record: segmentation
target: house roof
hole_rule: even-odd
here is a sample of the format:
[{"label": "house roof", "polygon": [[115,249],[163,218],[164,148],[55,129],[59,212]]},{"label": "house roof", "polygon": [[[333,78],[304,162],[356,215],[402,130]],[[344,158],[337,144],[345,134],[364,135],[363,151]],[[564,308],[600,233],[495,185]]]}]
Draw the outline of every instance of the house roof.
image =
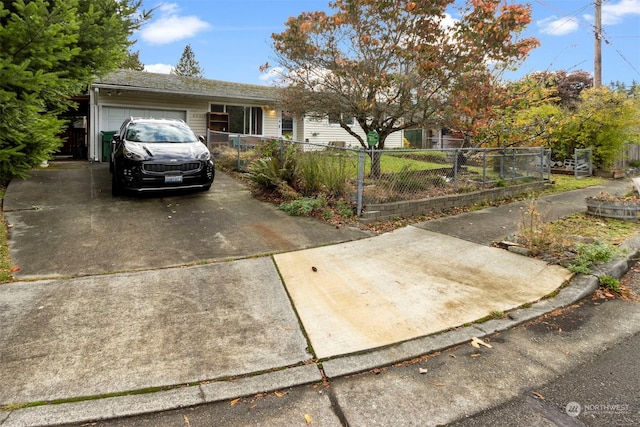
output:
[{"label": "house roof", "polygon": [[131,70],[118,70],[101,77],[95,79],[91,87],[118,90],[132,90],[142,92],[147,92],[184,95],[199,97],[214,98],[239,99],[266,102],[274,102],[276,98],[275,88],[267,86],[230,82],[200,78]]}]

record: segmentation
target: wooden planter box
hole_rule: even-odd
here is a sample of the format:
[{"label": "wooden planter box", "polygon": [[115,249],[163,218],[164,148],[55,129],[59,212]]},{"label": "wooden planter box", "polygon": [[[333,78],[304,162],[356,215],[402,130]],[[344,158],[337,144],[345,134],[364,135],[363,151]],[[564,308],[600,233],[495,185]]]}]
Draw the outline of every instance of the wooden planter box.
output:
[{"label": "wooden planter box", "polygon": [[594,197],[586,197],[587,213],[592,215],[604,217],[628,220],[634,221],[638,221],[639,201],[633,200],[625,200],[605,199]]}]

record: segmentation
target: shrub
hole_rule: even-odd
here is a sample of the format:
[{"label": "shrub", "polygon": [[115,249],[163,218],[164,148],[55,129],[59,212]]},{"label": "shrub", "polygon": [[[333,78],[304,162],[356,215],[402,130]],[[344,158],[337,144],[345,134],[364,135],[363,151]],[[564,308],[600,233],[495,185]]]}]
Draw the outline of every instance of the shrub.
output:
[{"label": "shrub", "polygon": [[315,197],[305,197],[288,202],[284,202],[279,205],[279,209],[284,211],[293,216],[311,216],[314,212],[323,210],[327,205],[327,199],[322,195]]},{"label": "shrub", "polygon": [[298,160],[296,174],[301,187],[301,191],[307,196],[321,192],[326,192],[330,196],[340,196],[344,194],[348,185],[350,174],[350,169],[349,165],[350,159],[348,155],[331,151],[327,152],[324,151],[320,152],[312,152],[301,155]]},{"label": "shrub", "polygon": [[283,141],[270,141],[262,142],[256,146],[255,153],[259,158],[251,162],[248,168],[248,178],[261,187],[272,189],[280,187],[284,183],[289,185],[294,181],[296,169],[296,163],[297,151],[292,144],[288,144]]},{"label": "shrub", "polygon": [[568,268],[571,271],[575,273],[589,274],[592,266],[599,263],[604,263],[610,261],[616,255],[616,249],[611,245],[597,242],[592,244],[579,244],[577,248],[577,256]]},{"label": "shrub", "polygon": [[299,179],[302,193],[309,196],[309,195],[314,194],[320,191],[322,184],[322,169],[320,163],[322,156],[315,153],[307,153],[302,155],[298,161],[298,166],[297,175]]},{"label": "shrub", "polygon": [[256,160],[249,165],[248,178],[262,188],[274,189],[281,185],[282,180],[279,166],[279,162],[271,158],[262,158]]},{"label": "shrub", "polygon": [[336,203],[336,210],[340,216],[341,216],[346,219],[352,218],[355,214],[354,207],[349,203],[343,200],[338,200]]}]

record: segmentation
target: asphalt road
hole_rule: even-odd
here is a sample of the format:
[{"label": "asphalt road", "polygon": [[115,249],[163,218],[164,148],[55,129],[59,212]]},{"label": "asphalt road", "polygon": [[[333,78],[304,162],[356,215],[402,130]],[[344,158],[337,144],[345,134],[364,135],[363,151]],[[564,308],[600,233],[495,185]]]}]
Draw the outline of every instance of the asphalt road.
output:
[{"label": "asphalt road", "polygon": [[638,382],[640,375],[640,360],[637,356],[637,352],[640,347],[640,334],[637,334],[617,344],[585,363],[561,375],[555,380],[536,390],[534,394],[530,392],[522,393],[520,397],[503,405],[454,424],[460,427],[483,426],[513,426],[517,425],[540,426],[591,426],[595,427],[626,426],[640,426],[640,388]]}]

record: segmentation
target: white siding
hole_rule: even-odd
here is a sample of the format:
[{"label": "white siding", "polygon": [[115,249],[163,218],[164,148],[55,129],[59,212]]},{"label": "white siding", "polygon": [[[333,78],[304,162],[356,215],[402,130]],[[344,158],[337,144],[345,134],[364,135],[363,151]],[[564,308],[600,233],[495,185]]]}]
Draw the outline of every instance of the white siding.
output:
[{"label": "white siding", "polygon": [[281,134],[281,116],[279,110],[263,108],[263,135],[267,137],[280,138]]},{"label": "white siding", "polygon": [[[360,144],[358,140],[337,124],[329,124],[328,119],[318,120],[305,118],[303,129],[302,139],[311,143],[322,144],[327,144],[333,141],[345,141],[347,146],[359,148]],[[403,132],[399,131],[388,136],[385,141],[385,148],[403,148]],[[355,121],[351,128],[366,141],[366,135],[359,125]]]},{"label": "white siding", "polygon": [[305,119],[302,117],[297,117],[295,118],[294,119],[294,132],[293,139],[296,141],[304,141],[305,129]]}]

